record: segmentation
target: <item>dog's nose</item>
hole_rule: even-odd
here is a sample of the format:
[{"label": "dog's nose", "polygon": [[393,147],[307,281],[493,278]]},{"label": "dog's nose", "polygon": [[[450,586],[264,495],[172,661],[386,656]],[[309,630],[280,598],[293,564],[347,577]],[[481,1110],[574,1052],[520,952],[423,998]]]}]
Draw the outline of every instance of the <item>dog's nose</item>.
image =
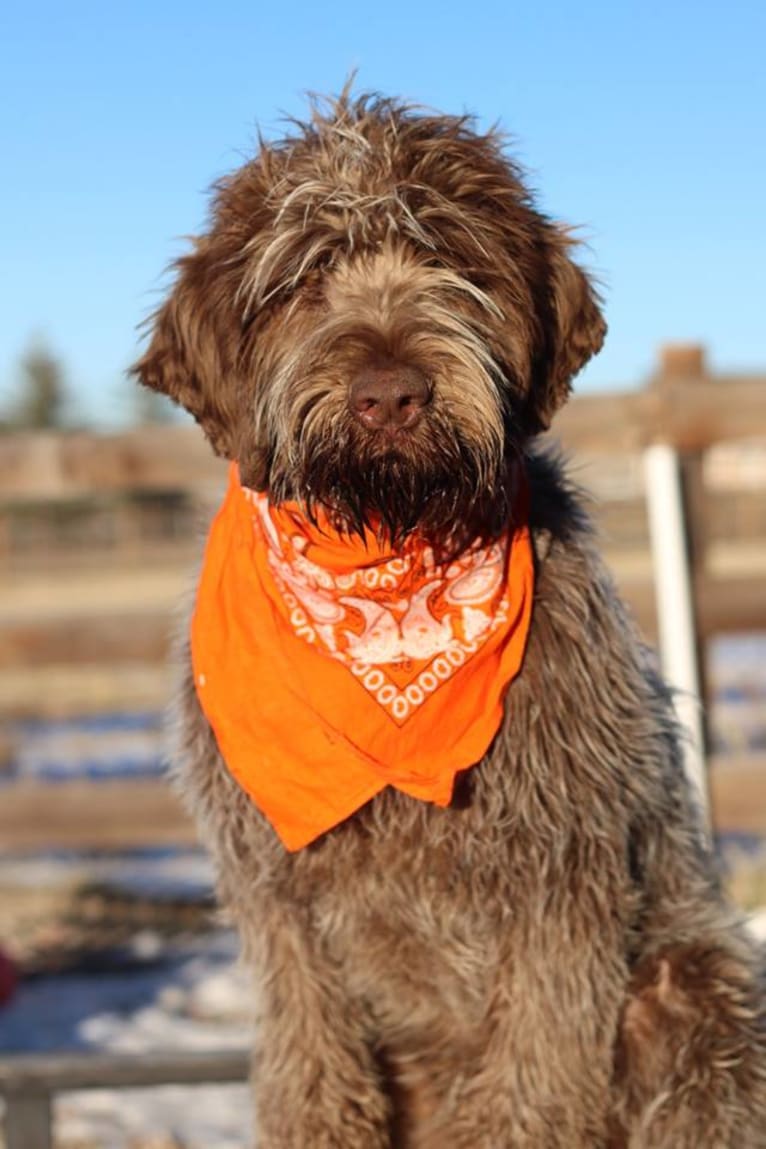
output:
[{"label": "dog's nose", "polygon": [[382,430],[396,431],[411,428],[419,419],[423,408],[427,405],[430,399],[429,385],[423,373],[416,367],[393,364],[379,367],[371,366],[363,370],[352,383],[349,390],[349,405],[354,415],[363,426],[375,431]]}]

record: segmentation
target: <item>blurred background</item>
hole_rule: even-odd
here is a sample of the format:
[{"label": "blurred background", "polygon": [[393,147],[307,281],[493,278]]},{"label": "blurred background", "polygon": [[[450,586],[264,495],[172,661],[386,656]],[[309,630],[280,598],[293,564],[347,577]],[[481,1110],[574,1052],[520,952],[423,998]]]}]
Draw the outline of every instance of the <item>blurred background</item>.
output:
[{"label": "blurred background", "polygon": [[[36,1053],[95,1055],[104,1089],[75,1090],[54,1058],[7,1149],[42,1147],[49,1093],[57,1149],[234,1149],[248,1144],[247,1099],[242,1085],[196,1086],[190,1113],[188,1086],[126,1089],[108,1055],[169,1056],[152,1081],[184,1081],[173,1055],[195,1051],[210,1061],[209,1078],[241,1075],[244,1063],[215,1056],[249,1046],[249,987],[235,968],[236,940],[213,916],[210,868],[164,778],[162,714],[172,686],[168,655],[180,601],[190,590],[207,519],[221,492],[223,473],[194,424],[124,377],[141,346],[140,326],[169,284],[162,271],[204,224],[208,184],[253,153],[258,135],[282,135],[285,116],[305,114],[305,92],[335,93],[354,69],[358,91],[373,89],[506,128],[546,212],[582,228],[582,261],[600,278],[610,330],[605,350],[577,381],[576,396],[553,426],[577,482],[589,490],[607,560],[635,618],[677,686],[700,691],[705,711],[688,710],[701,753],[693,759],[729,887],[758,930],[766,907],[766,339],[764,328],[766,161],[763,145],[765,7],[754,2],[607,3],[487,4],[475,11],[442,3],[281,7],[228,2],[212,5],[170,3],[125,5],[9,3],[0,18],[0,121],[3,143],[0,303],[0,1057]],[[680,548],[658,536],[652,511],[680,510]]]}]

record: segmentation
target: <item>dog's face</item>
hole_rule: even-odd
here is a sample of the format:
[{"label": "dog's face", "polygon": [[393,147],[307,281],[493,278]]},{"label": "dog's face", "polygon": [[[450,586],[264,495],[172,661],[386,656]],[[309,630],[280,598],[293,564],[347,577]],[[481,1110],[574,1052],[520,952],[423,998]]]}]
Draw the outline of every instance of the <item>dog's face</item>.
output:
[{"label": "dog's face", "polygon": [[567,394],[573,376],[602,343],[605,327],[593,289],[581,269],[569,259],[572,240],[537,211],[496,135],[477,136],[465,119],[420,114],[383,99],[341,100],[278,144],[263,145],[257,157],[217,185],[209,230],[180,262],[172,295],[154,317],[151,343],[135,369],[142,382],[169,395],[196,416],[219,454],[238,460],[244,484],[267,490],[275,501],[297,498],[312,512],[321,505],[341,529],[360,530],[364,523],[381,525],[396,541],[416,528],[437,543],[463,543],[478,535],[493,534],[507,519],[514,494],[515,459],[523,439],[546,427]]}]

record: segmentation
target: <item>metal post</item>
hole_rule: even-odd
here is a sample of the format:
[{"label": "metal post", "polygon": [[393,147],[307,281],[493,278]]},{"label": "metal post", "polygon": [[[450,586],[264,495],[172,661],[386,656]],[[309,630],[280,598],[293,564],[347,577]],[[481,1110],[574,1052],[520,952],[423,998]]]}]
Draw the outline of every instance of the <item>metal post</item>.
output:
[{"label": "metal post", "polygon": [[701,711],[692,582],[689,561],[680,466],[677,451],[668,444],[658,443],[646,448],[644,455],[647,504],[656,596],[659,640],[663,672],[671,687],[676,690],[675,704],[678,717],[687,735],[684,751],[687,774],[698,795],[700,806],[709,825],[709,802],[704,753],[704,735]]},{"label": "metal post", "polygon": [[5,1149],[52,1149],[52,1110],[50,1094],[39,1089],[9,1091],[5,1097]]}]

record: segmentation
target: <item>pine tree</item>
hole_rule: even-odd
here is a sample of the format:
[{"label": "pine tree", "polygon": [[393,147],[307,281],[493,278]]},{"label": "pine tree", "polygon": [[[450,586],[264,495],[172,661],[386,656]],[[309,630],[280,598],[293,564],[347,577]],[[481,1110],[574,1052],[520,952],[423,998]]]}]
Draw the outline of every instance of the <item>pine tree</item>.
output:
[{"label": "pine tree", "polygon": [[36,344],[26,353],[21,362],[22,385],[21,393],[9,422],[13,427],[29,429],[42,429],[61,428],[65,423],[65,412],[66,398],[61,363],[41,344]]}]

